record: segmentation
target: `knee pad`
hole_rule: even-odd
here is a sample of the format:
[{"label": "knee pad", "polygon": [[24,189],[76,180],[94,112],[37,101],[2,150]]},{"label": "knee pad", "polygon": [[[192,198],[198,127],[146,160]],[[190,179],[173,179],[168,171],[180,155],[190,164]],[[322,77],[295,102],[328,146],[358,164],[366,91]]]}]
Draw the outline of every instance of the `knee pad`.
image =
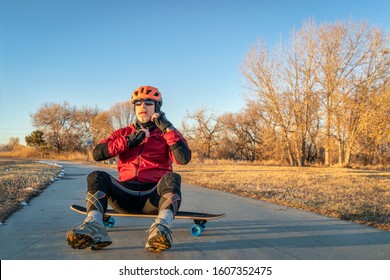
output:
[{"label": "knee pad", "polygon": [[87,180],[88,192],[93,194],[99,191],[103,191],[106,192],[106,185],[110,183],[110,176],[108,173],[101,171],[94,171],[87,176]]},{"label": "knee pad", "polygon": [[179,174],[175,173],[166,173],[160,180],[157,186],[157,190],[160,196],[161,196],[167,193],[176,193],[180,195],[181,193],[181,177]]}]

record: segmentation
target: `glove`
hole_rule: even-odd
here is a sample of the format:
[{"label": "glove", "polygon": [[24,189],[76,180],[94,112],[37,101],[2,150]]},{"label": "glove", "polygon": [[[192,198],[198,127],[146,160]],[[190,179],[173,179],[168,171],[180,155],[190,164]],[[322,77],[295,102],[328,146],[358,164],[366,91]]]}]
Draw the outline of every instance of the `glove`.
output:
[{"label": "glove", "polygon": [[128,149],[129,148],[133,148],[140,144],[145,137],[145,135],[146,135],[144,131],[137,131],[133,134],[131,134],[126,136],[127,142]]},{"label": "glove", "polygon": [[171,122],[168,121],[166,117],[164,112],[160,112],[158,117],[154,119],[154,121],[156,125],[163,133],[164,134],[169,131],[174,129],[174,128]]}]

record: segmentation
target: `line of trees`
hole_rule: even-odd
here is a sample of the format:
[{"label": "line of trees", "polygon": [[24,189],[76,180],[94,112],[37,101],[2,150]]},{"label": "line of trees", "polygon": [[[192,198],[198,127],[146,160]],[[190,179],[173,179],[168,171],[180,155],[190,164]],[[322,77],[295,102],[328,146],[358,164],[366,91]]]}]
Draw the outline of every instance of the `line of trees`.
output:
[{"label": "line of trees", "polygon": [[[246,105],[239,113],[227,113],[219,115],[206,108],[201,108],[193,112],[188,112],[181,129],[195,155],[199,158],[229,159],[255,161],[271,161],[298,166],[314,164],[349,166],[353,161],[362,164],[390,164],[390,135],[389,34],[364,22],[358,23],[353,21],[330,23],[318,25],[312,19],[303,24],[301,29],[292,32],[288,42],[277,46],[273,51],[268,50],[266,43],[260,41],[249,50],[241,68],[248,92],[245,97]],[[49,103],[45,104],[32,115],[33,123],[37,130],[25,138],[28,145],[56,151],[60,153],[64,151],[86,151],[88,144],[94,145],[114,130],[129,124],[134,120],[133,108],[130,102],[117,103],[109,111],[102,111],[95,107],[74,108],[65,102],[61,104]]]},{"label": "line of trees", "polygon": [[246,98],[246,106],[240,113],[217,116],[203,108],[193,113],[188,113],[187,120],[191,124],[183,124],[184,130],[200,157],[231,158],[247,160],[273,160],[299,166],[315,162],[328,166],[334,164],[349,166],[353,160],[365,164],[385,164],[390,162],[390,102],[389,79],[389,34],[366,23],[357,23],[352,21],[318,25],[312,20],[303,24],[302,28],[291,33],[291,38],[286,45],[279,45],[272,53],[267,49],[266,43],[260,41],[250,49],[241,68],[248,90]]}]

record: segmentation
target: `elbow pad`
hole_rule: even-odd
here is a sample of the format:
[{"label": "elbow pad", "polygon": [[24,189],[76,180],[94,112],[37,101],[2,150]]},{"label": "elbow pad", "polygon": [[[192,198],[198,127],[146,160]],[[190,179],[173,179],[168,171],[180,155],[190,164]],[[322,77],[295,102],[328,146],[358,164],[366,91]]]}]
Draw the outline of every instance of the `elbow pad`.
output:
[{"label": "elbow pad", "polygon": [[108,142],[106,142],[104,143],[98,144],[93,151],[93,157],[95,161],[102,161],[111,158],[111,155],[109,154],[108,147]]},{"label": "elbow pad", "polygon": [[176,143],[170,147],[173,154],[178,163],[184,165],[190,162],[191,158],[191,154],[189,149],[187,145],[183,142],[185,141],[180,140],[180,141]]}]

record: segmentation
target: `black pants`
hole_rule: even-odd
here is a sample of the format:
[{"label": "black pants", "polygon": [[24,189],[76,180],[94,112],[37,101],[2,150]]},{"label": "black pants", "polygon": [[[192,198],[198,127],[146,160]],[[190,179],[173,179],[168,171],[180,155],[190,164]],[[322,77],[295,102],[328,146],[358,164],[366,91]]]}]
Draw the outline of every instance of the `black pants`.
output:
[{"label": "black pants", "polygon": [[180,207],[181,199],[181,176],[175,173],[168,173],[163,176],[157,184],[134,181],[128,181],[120,182],[106,172],[100,171],[94,171],[88,175],[87,180],[88,188],[86,198],[86,206],[88,212],[92,210],[98,210],[105,214],[108,204],[116,211],[120,213],[145,213],[156,214],[159,210],[166,209],[171,209],[175,215]]}]

